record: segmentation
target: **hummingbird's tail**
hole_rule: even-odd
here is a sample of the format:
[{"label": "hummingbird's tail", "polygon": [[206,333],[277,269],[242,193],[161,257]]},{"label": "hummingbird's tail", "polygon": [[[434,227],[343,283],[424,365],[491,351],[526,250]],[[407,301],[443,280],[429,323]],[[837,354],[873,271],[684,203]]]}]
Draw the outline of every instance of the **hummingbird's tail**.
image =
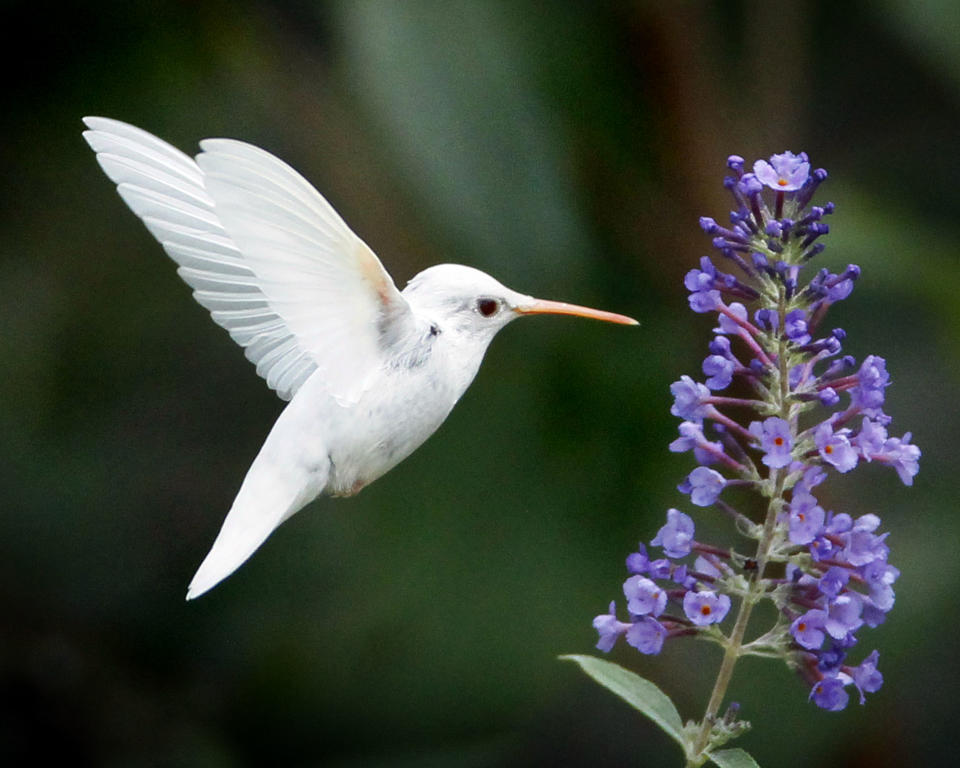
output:
[{"label": "hummingbird's tail", "polygon": [[205,593],[231,574],[251,556],[279,525],[318,496],[325,486],[329,472],[329,461],[325,458],[319,464],[306,461],[304,456],[290,456],[291,441],[284,439],[285,409],[249,470],[216,538],[211,549],[199,567],[188,588],[186,599],[191,600]]}]

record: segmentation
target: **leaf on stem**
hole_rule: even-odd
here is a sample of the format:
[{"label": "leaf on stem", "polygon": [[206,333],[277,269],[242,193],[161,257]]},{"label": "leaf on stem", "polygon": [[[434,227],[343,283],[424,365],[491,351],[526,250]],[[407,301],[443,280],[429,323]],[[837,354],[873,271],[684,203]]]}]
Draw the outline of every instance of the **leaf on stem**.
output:
[{"label": "leaf on stem", "polygon": [[739,748],[733,748],[709,753],[710,760],[722,768],[760,768],[758,764],[753,757],[743,750]]},{"label": "leaf on stem", "polygon": [[[612,662],[585,655],[565,655],[558,658],[576,662],[582,670],[596,681],[619,696],[650,719],[682,746],[686,746],[682,734],[682,722],[679,714],[671,699],[653,683]],[[741,768],[739,763],[720,764],[725,768]],[[751,762],[742,764],[744,766],[757,765]]]}]

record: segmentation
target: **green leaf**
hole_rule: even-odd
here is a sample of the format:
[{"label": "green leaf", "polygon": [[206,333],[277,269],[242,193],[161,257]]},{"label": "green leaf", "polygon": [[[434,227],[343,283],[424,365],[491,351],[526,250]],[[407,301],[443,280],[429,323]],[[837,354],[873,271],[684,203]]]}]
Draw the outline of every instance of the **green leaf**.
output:
[{"label": "green leaf", "polygon": [[759,768],[758,764],[753,757],[743,750],[739,748],[731,748],[710,753],[709,757],[714,763],[722,768]]},{"label": "green leaf", "polygon": [[680,716],[671,699],[653,683],[614,663],[590,656],[580,655],[565,655],[558,658],[575,662],[593,679],[619,696],[653,721],[677,742],[682,746],[686,746],[681,732],[683,727]]}]

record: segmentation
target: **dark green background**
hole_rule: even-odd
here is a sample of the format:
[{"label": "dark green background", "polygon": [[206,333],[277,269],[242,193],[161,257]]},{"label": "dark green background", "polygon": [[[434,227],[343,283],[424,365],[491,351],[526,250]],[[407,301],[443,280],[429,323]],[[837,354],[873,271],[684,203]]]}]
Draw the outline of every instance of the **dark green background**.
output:
[{"label": "dark green background", "polygon": [[[821,198],[837,202],[824,266],[862,265],[857,291],[829,319],[848,330],[847,352],[886,356],[894,383],[887,396],[895,435],[911,429],[924,454],[916,485],[907,490],[890,470],[868,465],[823,487],[825,504],[838,511],[881,514],[900,577],[897,606],[884,627],[862,633],[863,655],[878,646],[886,684],[865,706],[828,714],[807,703],[805,688],[779,662],[747,661],[737,670],[732,693],[755,730],[740,742],[765,766],[945,766],[956,734],[957,466],[960,12],[953,2],[644,3],[452,2],[101,2],[3,4],[4,89],[0,111],[0,488],[0,762],[120,766],[509,766],[678,765],[672,743],[556,655],[592,651],[591,618],[620,594],[624,557],[640,539],[651,539],[670,505],[691,509],[673,488],[691,468],[691,456],[667,453],[675,432],[667,386],[685,372],[697,376],[713,323],[688,312],[681,277],[709,248],[696,217],[725,218],[724,158],[805,150],[832,173]],[[319,502],[281,528],[238,574],[196,603],[183,594],[281,404],[178,279],[169,260],[117,196],[79,135],[84,113],[129,120],[192,152],[204,136],[240,137],[270,149],[304,172],[381,257],[400,285],[429,264],[450,260],[484,268],[517,290],[633,314],[643,322],[637,330],[551,317],[514,324],[494,342],[476,382],[441,430],[411,458],[355,499]],[[652,659],[621,647],[612,657],[662,684],[687,718],[700,716],[720,657],[717,648],[685,639]]]}]

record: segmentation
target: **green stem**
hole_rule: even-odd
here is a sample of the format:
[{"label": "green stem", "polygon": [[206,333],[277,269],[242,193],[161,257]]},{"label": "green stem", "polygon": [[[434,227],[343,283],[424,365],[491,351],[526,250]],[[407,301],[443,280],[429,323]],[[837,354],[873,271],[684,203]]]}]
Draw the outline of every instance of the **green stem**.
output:
[{"label": "green stem", "polygon": [[[734,668],[742,653],[744,638],[753,607],[764,595],[763,578],[775,532],[777,519],[782,506],[782,499],[787,470],[770,470],[774,487],[768,504],[762,534],[757,546],[756,556],[757,568],[748,590],[741,601],[734,625],[725,645],[724,655],[693,749],[693,754],[687,758],[686,768],[695,768],[703,764],[712,729],[732,678]],[[781,418],[790,422],[789,389],[789,372],[786,360],[786,341],[782,333],[778,340],[778,356],[779,386],[776,391],[778,410]],[[786,309],[786,298],[781,287],[778,299],[779,328],[784,328]],[[791,423],[791,431],[796,433],[796,426]]]},{"label": "green stem", "polygon": [[734,625],[725,645],[724,656],[694,745],[693,754],[687,761],[688,768],[701,765],[703,761],[697,762],[708,744],[711,731],[731,680],[736,663],[741,655],[745,634],[754,605],[760,600],[764,593],[762,576],[766,566],[779,512],[784,480],[786,472],[776,471],[775,491],[769,502],[762,535],[757,547],[756,558],[758,565],[755,578],[751,583],[747,593],[742,599]]}]

